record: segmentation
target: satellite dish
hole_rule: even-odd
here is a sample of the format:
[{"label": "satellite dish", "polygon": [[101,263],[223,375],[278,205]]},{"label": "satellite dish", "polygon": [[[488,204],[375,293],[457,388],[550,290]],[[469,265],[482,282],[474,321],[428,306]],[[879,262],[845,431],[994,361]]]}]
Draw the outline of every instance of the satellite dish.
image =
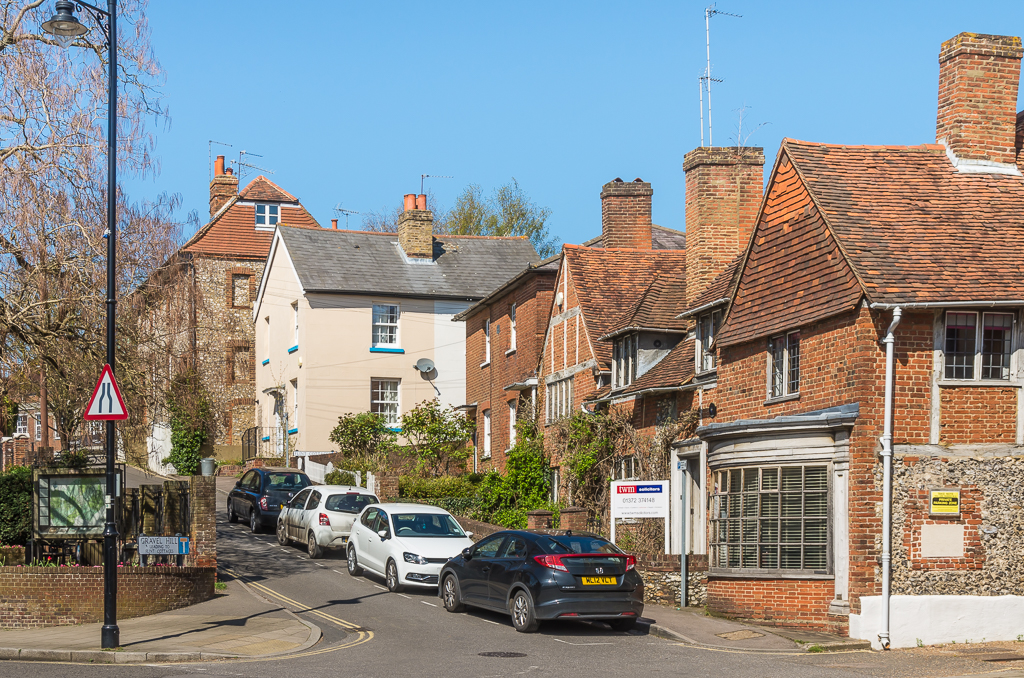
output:
[{"label": "satellite dish", "polygon": [[435,365],[433,361],[427,358],[422,358],[417,361],[414,368],[423,373],[429,373],[435,369]]}]

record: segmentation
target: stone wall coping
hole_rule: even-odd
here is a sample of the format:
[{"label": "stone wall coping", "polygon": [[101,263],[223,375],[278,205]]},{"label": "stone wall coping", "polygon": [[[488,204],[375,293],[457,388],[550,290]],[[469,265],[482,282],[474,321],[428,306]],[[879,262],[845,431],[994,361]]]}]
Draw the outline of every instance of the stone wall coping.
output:
[{"label": "stone wall coping", "polygon": [[[72,574],[91,575],[103,575],[104,566],[1,566],[0,575],[15,574],[41,574],[64,575]],[[180,576],[216,572],[217,568],[196,566],[181,567],[169,566],[121,566],[117,568],[119,575],[167,575]]]}]

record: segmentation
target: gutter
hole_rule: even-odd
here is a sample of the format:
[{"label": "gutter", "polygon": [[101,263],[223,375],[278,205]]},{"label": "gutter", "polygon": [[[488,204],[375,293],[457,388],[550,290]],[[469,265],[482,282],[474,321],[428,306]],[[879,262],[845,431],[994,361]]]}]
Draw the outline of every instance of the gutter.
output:
[{"label": "gutter", "polygon": [[891,510],[892,494],[892,445],[894,370],[894,347],[895,341],[894,332],[901,321],[902,309],[897,305],[892,312],[892,320],[883,342],[886,348],[883,433],[881,439],[882,449],[881,453],[883,464],[883,484],[882,551],[881,555],[883,612],[882,629],[877,636],[884,650],[890,649],[891,546],[892,514]]},{"label": "gutter", "polygon": [[688,310],[675,317],[679,319],[686,318],[722,304],[728,303],[730,299],[727,297],[723,297],[716,300],[700,306],[696,308]]},{"label": "gutter", "polygon": [[598,337],[598,341],[605,341],[621,335],[633,332],[645,332],[671,334],[686,334],[689,330],[678,328],[665,328],[638,326],[628,326],[610,332]]},{"label": "gutter", "polygon": [[905,310],[935,308],[976,307],[1017,306],[1024,306],[1024,300],[997,300],[995,301],[978,301],[924,302],[898,303],[871,303],[869,307],[874,310]]},{"label": "gutter", "polygon": [[684,392],[694,390],[703,384],[693,383],[679,386],[667,387],[650,387],[639,391],[623,392],[612,394],[605,397],[593,400],[586,400],[584,403],[597,405],[598,404],[628,397],[637,397],[652,394],[674,392]]}]

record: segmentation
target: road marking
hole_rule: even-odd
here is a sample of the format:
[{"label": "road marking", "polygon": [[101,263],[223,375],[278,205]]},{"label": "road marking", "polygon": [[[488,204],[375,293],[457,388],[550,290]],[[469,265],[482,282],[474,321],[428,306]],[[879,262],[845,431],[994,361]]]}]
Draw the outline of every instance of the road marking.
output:
[{"label": "road marking", "polygon": [[340,575],[341,574],[343,574],[340,571],[336,570],[331,570],[334,572]]},{"label": "road marking", "polygon": [[554,640],[557,642],[563,642],[561,643],[577,646],[589,646],[604,645],[608,645],[615,644],[610,642],[588,643],[571,643],[571,642],[555,638]]},{"label": "road marking", "polygon": [[497,625],[501,625],[500,623],[490,620],[484,619],[480,620],[483,621],[487,623],[491,623]]},{"label": "road marking", "polygon": [[396,594],[399,595],[401,597],[408,599],[412,599],[411,597],[404,594]]},{"label": "road marking", "polygon": [[436,608],[438,606],[435,604],[424,601],[419,601],[423,604]]},{"label": "road marking", "polygon": [[389,590],[385,587],[379,586],[380,585],[373,584],[373,586],[381,590],[385,590],[383,591]]},{"label": "road marking", "polygon": [[314,563],[318,566],[322,568],[325,568],[326,566],[320,563]]}]

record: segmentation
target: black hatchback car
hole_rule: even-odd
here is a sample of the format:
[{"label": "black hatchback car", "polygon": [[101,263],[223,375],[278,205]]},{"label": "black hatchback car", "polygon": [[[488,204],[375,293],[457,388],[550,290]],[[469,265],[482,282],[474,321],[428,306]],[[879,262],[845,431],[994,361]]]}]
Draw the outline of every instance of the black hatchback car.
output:
[{"label": "black hatchback car", "polygon": [[446,563],[440,572],[438,594],[448,612],[462,612],[467,605],[510,614],[516,631],[535,632],[541,621],[558,618],[573,620],[598,620],[608,622],[614,630],[630,630],[643,612],[644,583],[635,569],[636,557],[624,553],[608,540],[590,532],[530,531],[501,531],[485,538]]},{"label": "black hatchback car", "polygon": [[237,522],[240,517],[248,521],[252,533],[259,533],[263,528],[276,526],[277,520],[282,507],[298,492],[312,483],[306,474],[297,469],[281,467],[263,467],[249,470],[238,480],[228,496],[227,511],[229,522]]}]

